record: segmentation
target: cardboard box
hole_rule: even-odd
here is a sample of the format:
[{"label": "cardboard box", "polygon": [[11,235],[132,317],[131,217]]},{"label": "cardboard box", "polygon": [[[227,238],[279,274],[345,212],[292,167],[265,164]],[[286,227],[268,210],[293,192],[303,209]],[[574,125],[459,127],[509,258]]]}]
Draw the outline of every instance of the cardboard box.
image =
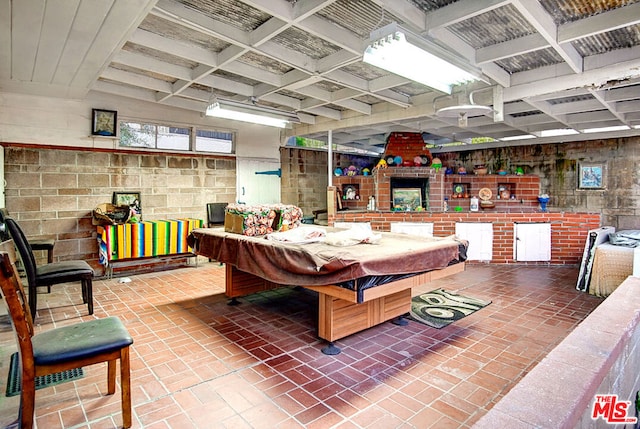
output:
[{"label": "cardboard box", "polygon": [[225,219],[224,226],[225,232],[229,232],[251,236],[255,236],[264,235],[276,231],[279,221],[280,213],[276,210],[271,213],[259,212],[243,212],[242,214],[225,212]]},{"label": "cardboard box", "polygon": [[229,232],[233,233],[242,234],[244,230],[244,220],[243,216],[226,212],[224,220],[224,228],[225,232]]}]

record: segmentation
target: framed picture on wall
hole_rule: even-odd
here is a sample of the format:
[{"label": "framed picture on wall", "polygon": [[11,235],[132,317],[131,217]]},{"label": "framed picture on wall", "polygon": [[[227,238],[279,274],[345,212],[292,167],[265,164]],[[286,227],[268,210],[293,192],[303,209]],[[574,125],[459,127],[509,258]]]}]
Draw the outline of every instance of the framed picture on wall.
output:
[{"label": "framed picture on wall", "polygon": [[117,129],[117,112],[112,110],[92,109],[92,135],[110,137],[115,137]]},{"label": "framed picture on wall", "polygon": [[141,215],[141,205],[140,192],[114,192],[112,199],[112,204],[116,206],[129,206],[133,211],[137,215]]},{"label": "framed picture on wall", "polygon": [[600,189],[605,188],[606,170],[606,163],[580,163],[579,168],[579,180],[578,187],[581,189]]},{"label": "framed picture on wall", "polygon": [[393,207],[395,210],[410,211],[416,210],[418,207],[422,207],[422,203],[421,188],[395,188],[392,193],[393,201]]}]

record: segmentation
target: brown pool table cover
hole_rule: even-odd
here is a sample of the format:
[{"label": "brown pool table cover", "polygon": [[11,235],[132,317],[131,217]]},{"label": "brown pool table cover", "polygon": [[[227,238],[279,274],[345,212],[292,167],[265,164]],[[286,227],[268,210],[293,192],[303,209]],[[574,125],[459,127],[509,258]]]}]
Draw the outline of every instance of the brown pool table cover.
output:
[{"label": "brown pool table cover", "polygon": [[[234,266],[239,269],[278,284],[306,286],[327,285],[336,284],[369,276],[382,276],[418,273],[444,268],[452,263],[460,260],[460,246],[466,247],[468,243],[453,236],[429,238],[375,231],[382,234],[379,244],[360,244],[343,247],[332,246],[321,242],[302,244],[285,243],[266,239],[264,236],[252,237],[226,232],[221,228],[195,228],[188,238],[189,245],[193,248],[195,253]],[[328,233],[337,229],[326,228]]]}]

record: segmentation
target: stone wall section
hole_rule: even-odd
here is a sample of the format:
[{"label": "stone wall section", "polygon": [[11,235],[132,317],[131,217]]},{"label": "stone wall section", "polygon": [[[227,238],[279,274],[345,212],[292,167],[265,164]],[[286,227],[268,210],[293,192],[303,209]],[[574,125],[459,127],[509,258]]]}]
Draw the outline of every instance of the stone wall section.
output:
[{"label": "stone wall section", "polygon": [[112,202],[113,191],[141,192],[143,220],[186,218],[199,218],[206,221],[206,202],[234,202],[236,190],[236,158],[199,155],[174,155],[138,152],[134,153],[26,146],[22,145],[5,145],[5,204],[8,211],[21,225],[28,237],[55,238],[54,260],[85,259],[101,272],[102,268],[98,263],[96,227],[92,225],[91,212],[100,203]]}]

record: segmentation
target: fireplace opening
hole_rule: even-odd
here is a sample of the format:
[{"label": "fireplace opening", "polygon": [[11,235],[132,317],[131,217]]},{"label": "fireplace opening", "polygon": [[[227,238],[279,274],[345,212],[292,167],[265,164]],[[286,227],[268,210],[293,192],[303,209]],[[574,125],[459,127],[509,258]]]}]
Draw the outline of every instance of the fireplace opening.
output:
[{"label": "fireplace opening", "polygon": [[424,210],[429,210],[429,182],[428,178],[413,178],[393,177],[390,179],[391,201],[391,206],[392,210],[413,211],[420,207]]}]

